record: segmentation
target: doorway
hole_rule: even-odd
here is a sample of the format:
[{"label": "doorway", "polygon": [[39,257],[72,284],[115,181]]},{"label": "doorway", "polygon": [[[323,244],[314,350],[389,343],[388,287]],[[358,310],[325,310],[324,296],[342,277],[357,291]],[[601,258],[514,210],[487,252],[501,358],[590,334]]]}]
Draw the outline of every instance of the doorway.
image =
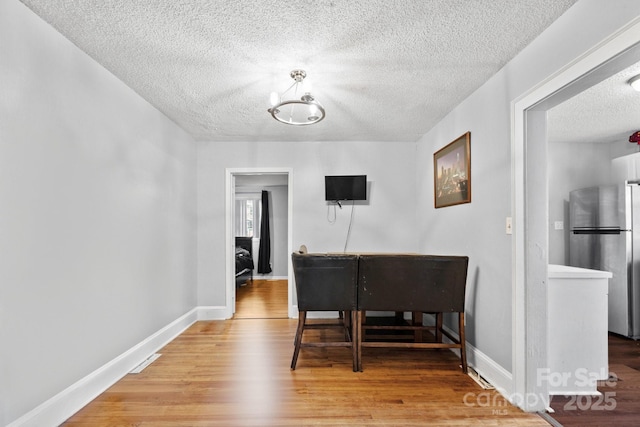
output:
[{"label": "doorway", "polygon": [[619,32],[539,86],[512,103],[513,155],[513,212],[515,221],[513,247],[514,258],[513,315],[513,403],[527,411],[544,411],[548,404],[548,390],[546,384],[537,380],[537,368],[546,366],[547,328],[539,325],[546,325],[546,286],[538,286],[547,282],[549,224],[547,220],[548,208],[546,116],[547,110],[637,61],[640,41],[640,22],[636,21]]},{"label": "doorway", "polygon": [[[292,251],[292,170],[288,168],[240,168],[226,170],[226,216],[225,225],[227,246],[226,263],[227,267],[226,282],[226,318],[276,318],[291,317],[292,308],[291,275],[291,263],[289,255]],[[236,278],[236,198],[251,198],[251,193],[260,195],[263,190],[267,192],[270,208],[269,218],[271,245],[271,254],[270,263],[273,271],[264,274],[258,273],[259,240],[257,224],[260,218],[249,218],[254,223],[249,232],[253,241],[251,255],[255,264],[252,277],[248,280],[237,283]],[[251,231],[255,230],[255,237]]]}]

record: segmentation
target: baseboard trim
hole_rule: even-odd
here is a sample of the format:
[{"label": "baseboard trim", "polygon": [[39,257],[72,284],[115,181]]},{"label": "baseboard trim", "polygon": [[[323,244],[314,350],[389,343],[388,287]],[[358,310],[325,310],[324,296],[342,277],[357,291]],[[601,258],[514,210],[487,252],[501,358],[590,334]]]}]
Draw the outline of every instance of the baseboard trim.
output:
[{"label": "baseboard trim", "polygon": [[[511,402],[512,400],[512,374],[484,353],[472,345],[466,342],[467,358],[467,364],[471,367],[483,378],[496,388],[498,392]],[[435,319],[433,315],[425,315],[425,323],[429,325],[435,325]],[[445,325],[444,329],[453,336],[459,339],[458,332],[453,330]],[[459,356],[460,352],[459,349],[450,349]],[[442,336],[445,342],[452,342],[446,336]]]},{"label": "baseboard trim", "polygon": [[[468,364],[483,378],[496,388],[495,389],[507,399],[511,401],[512,389],[512,376],[510,372],[505,369],[484,353],[468,343],[466,343]],[[451,333],[450,329],[446,328]]]},{"label": "baseboard trim", "polygon": [[223,320],[230,319],[232,316],[229,309],[225,306],[201,306],[197,308],[198,316],[197,320],[201,321],[212,320]]},{"label": "baseboard trim", "polygon": [[288,276],[278,276],[264,275],[254,274],[253,279],[256,280],[274,281],[279,280],[288,280]]},{"label": "baseboard trim", "polygon": [[200,318],[199,313],[199,308],[195,308],[190,311],[122,354],[35,408],[9,424],[7,427],[35,427],[47,425],[59,425],[85,406],[103,392],[123,377],[143,361],[155,353],[180,334]]}]

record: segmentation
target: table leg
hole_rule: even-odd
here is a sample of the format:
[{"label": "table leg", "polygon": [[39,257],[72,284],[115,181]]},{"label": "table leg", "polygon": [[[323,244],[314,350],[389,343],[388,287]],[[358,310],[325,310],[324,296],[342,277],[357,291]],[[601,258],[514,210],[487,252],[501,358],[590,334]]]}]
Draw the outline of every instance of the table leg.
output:
[{"label": "table leg", "polygon": [[[412,312],[412,325],[415,326],[422,326],[423,324],[423,319],[422,312]],[[416,329],[414,333],[414,342],[423,342],[423,334],[421,329]]]}]

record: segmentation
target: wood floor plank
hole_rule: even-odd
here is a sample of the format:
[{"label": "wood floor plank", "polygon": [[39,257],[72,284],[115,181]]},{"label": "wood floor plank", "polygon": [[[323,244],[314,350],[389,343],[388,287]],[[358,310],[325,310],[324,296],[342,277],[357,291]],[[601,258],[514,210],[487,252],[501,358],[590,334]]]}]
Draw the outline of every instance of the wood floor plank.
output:
[{"label": "wood floor plank", "polygon": [[[238,320],[197,322],[159,352],[161,356],[139,374],[129,374],[68,420],[66,426],[306,426],[381,426],[385,425],[420,426],[428,425],[457,426],[479,425],[494,426],[548,426],[538,415],[525,413],[510,405],[494,391],[481,389],[471,378],[461,372],[458,358],[449,350],[379,349],[372,348],[363,350],[367,363],[364,372],[353,373],[349,348],[305,348],[301,351],[296,371],[289,369],[297,320],[287,319],[242,319]],[[309,339],[317,338],[334,332],[309,330]]]},{"label": "wood floor plank", "polygon": [[234,315],[234,319],[263,318],[288,318],[288,280],[267,280],[255,279],[249,283],[236,289],[236,311]]}]

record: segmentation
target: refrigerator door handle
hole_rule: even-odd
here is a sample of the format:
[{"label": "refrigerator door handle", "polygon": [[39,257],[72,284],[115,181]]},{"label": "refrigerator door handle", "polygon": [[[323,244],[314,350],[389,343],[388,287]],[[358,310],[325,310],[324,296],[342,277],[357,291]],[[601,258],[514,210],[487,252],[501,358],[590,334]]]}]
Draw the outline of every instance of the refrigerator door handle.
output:
[{"label": "refrigerator door handle", "polygon": [[600,234],[598,235],[607,234],[619,234],[622,232],[628,230],[623,230],[617,227],[613,227],[611,228],[599,228],[595,229],[591,228],[586,228],[582,229],[578,228],[572,230],[572,233],[577,235],[582,234]]}]

